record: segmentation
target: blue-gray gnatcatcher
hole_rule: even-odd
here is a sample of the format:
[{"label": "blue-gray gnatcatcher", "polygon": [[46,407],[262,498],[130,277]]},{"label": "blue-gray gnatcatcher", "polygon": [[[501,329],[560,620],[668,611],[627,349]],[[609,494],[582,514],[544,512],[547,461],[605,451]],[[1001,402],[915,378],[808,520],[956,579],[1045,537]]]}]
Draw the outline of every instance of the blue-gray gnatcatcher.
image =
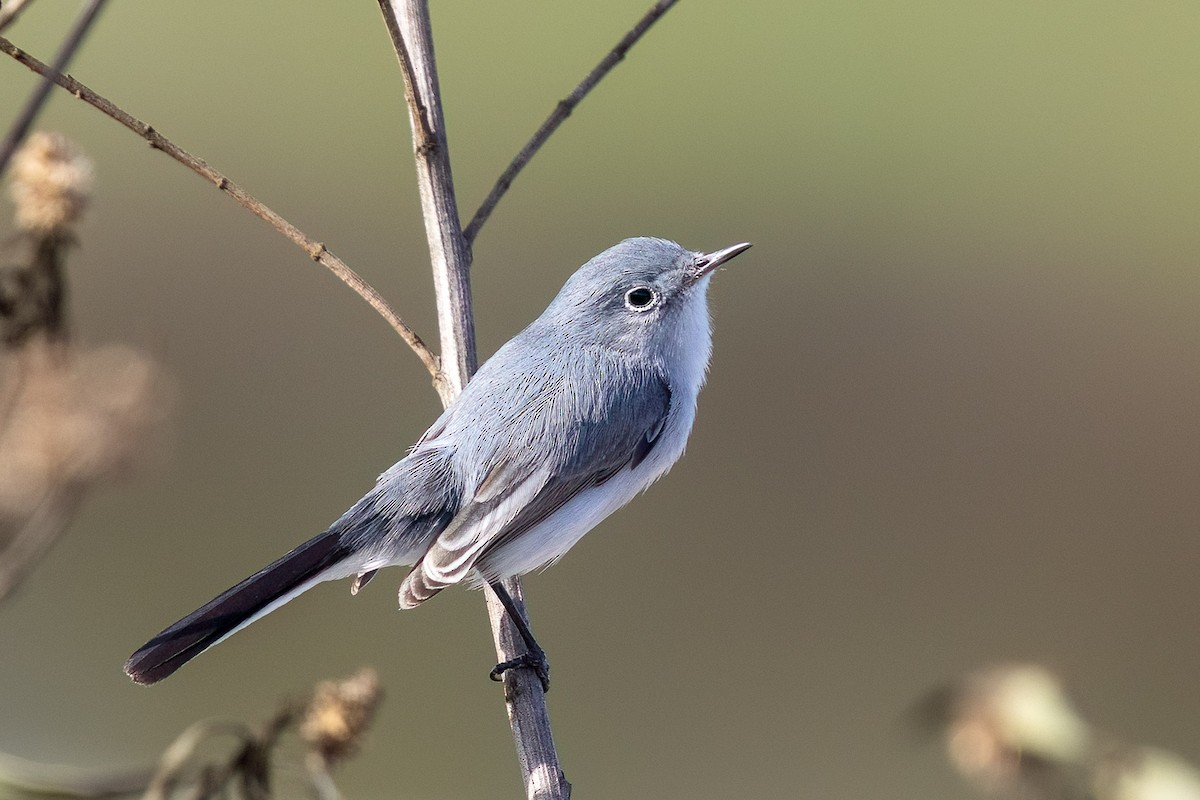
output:
[{"label": "blue-gray gnatcatcher", "polygon": [[203,651],[320,582],[354,576],[355,594],[381,567],[414,564],[399,589],[400,608],[413,608],[457,582],[492,585],[530,650],[524,657],[497,665],[493,677],[514,666],[532,666],[547,685],[546,658],[499,580],[547,566],[565,554],[584,534],[664,474],[684,452],[711,352],[711,327],[705,294],[714,269],[751,247],[747,242],[706,254],[688,251],[671,241],[633,237],[594,257],[573,275],[541,316],[496,352],[405,457],[381,475],[373,488],[326,530],[161,632],[130,657],[125,670],[137,683],[154,684]]}]

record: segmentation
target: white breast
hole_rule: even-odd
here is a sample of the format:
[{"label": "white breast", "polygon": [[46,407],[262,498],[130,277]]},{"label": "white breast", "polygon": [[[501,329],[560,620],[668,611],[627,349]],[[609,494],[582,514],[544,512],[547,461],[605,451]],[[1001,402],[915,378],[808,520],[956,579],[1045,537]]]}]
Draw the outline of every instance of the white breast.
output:
[{"label": "white breast", "polygon": [[672,328],[664,333],[668,339],[663,343],[664,365],[672,391],[672,404],[666,424],[650,454],[636,468],[619,472],[603,484],[583,490],[554,513],[512,541],[488,554],[481,565],[488,578],[505,578],[526,573],[549,565],[566,553],[586,533],[635,497],[668,471],[683,454],[695,417],[697,395],[704,381],[711,352],[711,327],[705,296],[708,280],[706,276]]}]

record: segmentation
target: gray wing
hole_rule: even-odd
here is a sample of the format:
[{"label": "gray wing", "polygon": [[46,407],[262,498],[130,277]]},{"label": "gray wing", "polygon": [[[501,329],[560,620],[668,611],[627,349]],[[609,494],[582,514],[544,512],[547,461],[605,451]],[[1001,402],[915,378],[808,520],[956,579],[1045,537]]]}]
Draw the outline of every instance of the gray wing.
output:
[{"label": "gray wing", "polygon": [[372,489],[331,526],[330,531],[338,534],[340,541],[356,554],[363,571],[352,590],[356,590],[366,583],[375,569],[389,565],[414,563],[459,511],[462,492],[454,475],[452,453],[445,448],[418,448],[381,475]]},{"label": "gray wing", "polygon": [[603,372],[605,392],[560,383],[550,390],[551,395],[528,404],[520,426],[541,431],[563,445],[552,448],[549,457],[534,458],[527,448],[515,448],[493,463],[474,493],[409,574],[400,588],[400,605],[405,608],[416,606],[448,586],[461,582],[487,553],[516,537],[551,515],[584,489],[604,483],[621,470],[635,468],[653,451],[671,408],[671,389],[656,369],[611,364]]}]

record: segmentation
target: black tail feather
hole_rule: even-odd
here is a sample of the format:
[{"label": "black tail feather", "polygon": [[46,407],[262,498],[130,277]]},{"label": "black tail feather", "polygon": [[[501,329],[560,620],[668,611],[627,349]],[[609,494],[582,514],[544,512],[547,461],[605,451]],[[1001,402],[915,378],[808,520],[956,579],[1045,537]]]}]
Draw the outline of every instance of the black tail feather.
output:
[{"label": "black tail feather", "polygon": [[306,588],[306,584],[346,557],[351,550],[340,542],[338,533],[326,532],[301,545],[252,576],[244,580],[161,632],[133,654],[126,663],[125,671],[136,683],[148,685],[166,678],[191,659],[233,632]]}]

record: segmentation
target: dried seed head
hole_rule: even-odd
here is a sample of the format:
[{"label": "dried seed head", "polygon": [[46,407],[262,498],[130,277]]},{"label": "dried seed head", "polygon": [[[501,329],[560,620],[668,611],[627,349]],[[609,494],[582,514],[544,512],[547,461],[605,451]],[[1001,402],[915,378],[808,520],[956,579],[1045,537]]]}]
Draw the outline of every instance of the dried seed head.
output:
[{"label": "dried seed head", "polygon": [[16,207],[16,225],[28,232],[43,236],[64,234],[80,217],[88,201],[93,179],[93,164],[76,145],[59,133],[38,132],[29,136],[26,142],[13,158],[10,193]]},{"label": "dried seed head", "polygon": [[7,515],[21,517],[54,487],[86,487],[127,474],[143,460],[150,445],[162,431],[175,397],[174,385],[149,358],[126,347],[112,346],[93,349],[67,347],[37,339],[0,362],[0,397],[6,398],[6,414],[0,429],[0,519]]},{"label": "dried seed head", "polygon": [[931,694],[924,704],[925,717],[942,730],[950,762],[962,774],[989,793],[1012,793],[1029,781],[1043,779],[1048,771],[1084,763],[1091,750],[1093,737],[1088,725],[1074,709],[1058,677],[1037,664],[1003,664],[974,671]]},{"label": "dried seed head", "polygon": [[1100,760],[1093,773],[1092,795],[1099,800],[1197,800],[1200,796],[1200,771],[1173,753],[1150,747],[1118,747],[1105,754]]},{"label": "dried seed head", "polygon": [[301,736],[311,749],[329,765],[352,754],[362,741],[383,695],[376,671],[367,667],[345,681],[326,681],[319,684],[306,710],[300,730]]}]

